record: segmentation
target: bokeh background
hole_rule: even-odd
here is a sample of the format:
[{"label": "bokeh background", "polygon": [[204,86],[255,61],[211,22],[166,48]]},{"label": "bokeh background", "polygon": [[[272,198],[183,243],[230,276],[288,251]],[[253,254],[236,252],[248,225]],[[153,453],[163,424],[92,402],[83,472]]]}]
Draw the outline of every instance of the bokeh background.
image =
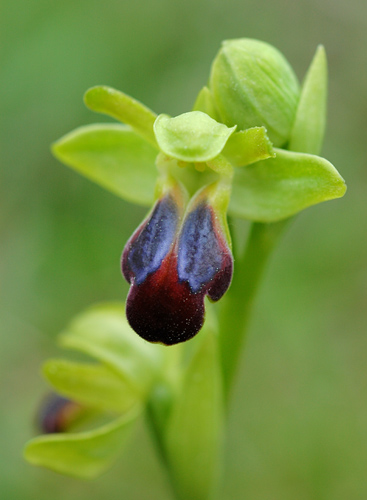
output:
[{"label": "bokeh background", "polygon": [[324,43],[328,55],[330,81],[328,127],[323,153],[348,181],[346,197],[308,209],[296,218],[273,256],[257,302],[246,352],[239,374],[230,413],[222,500],[365,500],[367,496],[367,170],[366,166],[367,86],[367,3],[362,0],[134,0],[62,0],[4,0],[0,6],[0,122],[1,133],[0,232],[0,498],[7,500],[92,499],[171,500],[171,492],[143,425],[113,470],[93,482],[78,481],[27,465],[21,455],[24,442],[35,434],[34,415],[39,400],[48,388],[38,372],[43,359],[56,354],[55,337],[72,316],[93,302],[124,299],[128,288],[120,276],[119,263],[121,248],[146,211],[121,201],[57,162],[50,154],[49,144],[78,125],[108,120],[85,109],[81,97],[87,88],[100,83],[114,86],[134,96],[159,113],[177,114],[190,110],[198,90],[206,83],[211,62],[224,38],[253,37],[272,43],[285,54],[301,80],[319,43]]}]

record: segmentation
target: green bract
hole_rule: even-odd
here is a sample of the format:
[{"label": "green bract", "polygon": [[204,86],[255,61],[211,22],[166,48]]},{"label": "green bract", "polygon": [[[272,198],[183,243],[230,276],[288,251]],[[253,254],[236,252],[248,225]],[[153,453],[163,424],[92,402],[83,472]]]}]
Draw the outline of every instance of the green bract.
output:
[{"label": "green bract", "polygon": [[291,67],[282,54],[273,47],[263,42],[249,39],[238,39],[223,42],[222,47],[212,65],[209,86],[213,96],[215,105],[223,122],[229,126],[237,125],[240,130],[256,126],[265,126],[271,141],[278,147],[286,144],[293,124],[299,98],[299,85],[296,77]]}]

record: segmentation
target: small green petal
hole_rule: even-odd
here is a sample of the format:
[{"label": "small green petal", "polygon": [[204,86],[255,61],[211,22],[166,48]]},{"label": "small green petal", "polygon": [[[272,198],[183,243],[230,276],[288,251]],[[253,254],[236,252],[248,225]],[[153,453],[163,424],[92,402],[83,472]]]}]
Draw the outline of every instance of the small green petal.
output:
[{"label": "small green petal", "polygon": [[166,431],[166,445],[169,468],[172,474],[179,498],[186,498],[192,500],[198,500],[210,498],[216,488],[219,475],[219,468],[222,446],[223,405],[222,396],[222,385],[218,353],[217,336],[205,326],[201,333],[200,342],[185,372],[182,388],[172,408]]},{"label": "small green petal", "polygon": [[229,211],[234,215],[258,222],[274,222],[295,214],[307,207],[321,202],[343,196],[346,190],[344,181],[332,164],[320,157],[312,155],[276,149],[276,157],[236,170],[231,201]]},{"label": "small green petal", "polygon": [[267,135],[265,127],[253,127],[253,128],[242,130],[231,135],[222,153],[235,167],[242,167],[267,158],[276,156],[275,155],[272,144]]},{"label": "small green petal", "polygon": [[125,309],[123,304],[103,304],[92,307],[76,317],[60,337],[60,343],[62,347],[69,348],[81,351],[97,359],[125,378],[144,398],[154,381],[161,364],[164,347],[157,345],[149,344],[136,335],[128,324],[125,315]]},{"label": "small green petal", "polygon": [[187,162],[204,162],[212,159],[221,153],[230,135],[234,132],[236,127],[229,128],[225,125],[218,123],[206,114],[200,111],[193,111],[171,118],[166,115],[159,115],[154,125],[154,129],[159,146],[164,153],[176,159]]},{"label": "small green petal", "polygon": [[193,109],[193,111],[201,111],[205,113],[215,120],[220,121],[218,113],[215,107],[213,96],[208,87],[204,86],[199,93],[195,102]]},{"label": "small green petal", "polygon": [[106,114],[132,127],[135,132],[156,147],[157,146],[153,130],[153,125],[157,115],[143,104],[122,92],[106,86],[97,86],[88,90],[84,96],[84,100],[87,107],[94,111]]},{"label": "small green petal", "polygon": [[98,476],[111,466],[119,454],[129,436],[141,409],[135,410],[114,421],[95,430],[74,434],[53,434],[38,437],[29,441],[25,448],[24,453],[25,458],[34,465],[45,467],[57,472],[78,478],[91,479]]},{"label": "small green petal", "polygon": [[98,364],[93,364],[79,363],[63,360],[54,359],[46,362],[43,368],[43,374],[56,390],[58,392],[64,396],[88,407],[100,410],[111,411],[123,413],[133,407],[141,397],[128,381],[105,366]]},{"label": "small green petal", "polygon": [[319,46],[313,60],[307,73],[302,87],[300,100],[297,110],[295,121],[291,134],[288,149],[312,154],[320,154],[325,129],[326,117],[327,85],[327,65],[326,54],[323,46]]},{"label": "small green petal", "polygon": [[81,127],[63,137],[53,145],[52,150],[54,154],[60,161],[73,168],[86,177],[124,199],[131,202],[149,206],[153,201],[154,190],[157,174],[155,167],[156,150],[127,126],[116,124],[98,124]]}]

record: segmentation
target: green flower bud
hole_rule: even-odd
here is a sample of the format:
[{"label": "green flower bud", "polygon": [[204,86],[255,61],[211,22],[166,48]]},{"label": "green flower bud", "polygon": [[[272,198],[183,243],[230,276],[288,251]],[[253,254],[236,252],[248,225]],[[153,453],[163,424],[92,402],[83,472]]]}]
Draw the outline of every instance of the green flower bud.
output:
[{"label": "green flower bud", "polygon": [[213,96],[215,105],[223,123],[230,127],[237,125],[237,131],[257,126],[265,126],[269,137],[276,147],[284,146],[288,141],[294,120],[300,94],[299,83],[290,65],[279,51],[266,43],[250,39],[237,39],[224,41],[221,48],[212,65],[209,86]]}]

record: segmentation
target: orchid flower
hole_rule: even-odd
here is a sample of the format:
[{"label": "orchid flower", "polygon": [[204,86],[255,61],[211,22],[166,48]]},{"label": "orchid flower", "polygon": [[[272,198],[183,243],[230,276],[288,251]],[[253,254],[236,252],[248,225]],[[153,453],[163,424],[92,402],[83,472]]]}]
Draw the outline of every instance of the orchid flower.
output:
[{"label": "orchid flower", "polygon": [[[255,40],[239,39],[225,41],[213,62],[208,84],[201,89],[191,111],[175,117],[156,113],[126,94],[105,86],[94,87],[86,92],[85,103],[91,110],[109,115],[122,123],[85,125],[61,138],[53,147],[54,155],[67,165],[127,201],[149,207],[147,215],[128,241],[122,254],[122,274],[131,286],[126,301],[126,315],[122,304],[109,304],[93,307],[74,319],[61,337],[61,346],[79,350],[98,360],[97,364],[52,360],[45,364],[44,374],[54,388],[66,398],[60,406],[65,409],[69,398],[86,408],[118,416],[95,430],[78,433],[52,434],[33,439],[27,446],[25,454],[30,462],[67,474],[90,479],[102,473],[115,459],[139,416],[145,410],[160,454],[179,498],[203,500],[211,498],[219,473],[225,407],[241,350],[250,309],[265,264],[288,219],[311,205],[343,196],[346,188],[342,178],[330,162],[319,156],[325,125],[327,81],[325,50],[319,46],[301,87],[291,67],[282,54],[270,45]],[[232,246],[227,216],[249,220],[251,225],[244,253],[235,240]],[[52,421],[58,422],[57,407],[52,406]],[[205,301],[206,296],[212,303],[221,300],[217,307]]]}]

